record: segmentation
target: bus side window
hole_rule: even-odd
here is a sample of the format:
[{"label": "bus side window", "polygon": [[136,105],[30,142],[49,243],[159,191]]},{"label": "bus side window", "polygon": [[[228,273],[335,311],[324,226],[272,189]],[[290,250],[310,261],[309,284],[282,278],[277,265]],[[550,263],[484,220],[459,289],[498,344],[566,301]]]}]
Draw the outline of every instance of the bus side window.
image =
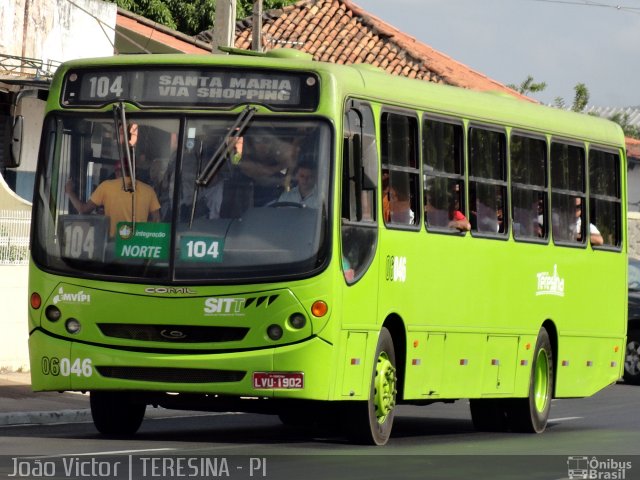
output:
[{"label": "bus side window", "polygon": [[396,113],[384,112],[381,118],[382,182],[382,193],[383,219],[386,225],[393,226],[412,226],[420,223],[420,214],[418,152],[418,124],[415,117]]},{"label": "bus side window", "polygon": [[551,142],[551,187],[552,191],[551,214],[552,236],[555,243],[573,246],[583,245],[586,241],[584,233],[586,218],[586,210],[581,207],[586,204],[585,161],[585,151],[583,146],[573,145],[557,142]]},{"label": "bus side window", "polygon": [[548,210],[547,153],[547,144],[544,139],[529,137],[524,135],[512,134],[510,146],[511,170],[511,179],[512,183],[511,192],[514,238],[518,241],[537,241],[547,238],[548,224]]},{"label": "bus side window", "polygon": [[[590,190],[589,203],[589,227],[591,231],[590,239],[592,246],[604,245],[610,247],[619,247],[621,243],[621,199],[620,176],[620,159],[619,154],[592,149],[589,152],[589,186]],[[598,238],[593,229],[598,231],[600,238],[598,243]]]},{"label": "bus side window", "polygon": [[506,155],[506,138],[504,132],[472,127],[469,134],[469,179],[470,210],[471,216],[470,220],[472,232],[492,236],[498,235],[502,236],[508,233],[507,198]]}]

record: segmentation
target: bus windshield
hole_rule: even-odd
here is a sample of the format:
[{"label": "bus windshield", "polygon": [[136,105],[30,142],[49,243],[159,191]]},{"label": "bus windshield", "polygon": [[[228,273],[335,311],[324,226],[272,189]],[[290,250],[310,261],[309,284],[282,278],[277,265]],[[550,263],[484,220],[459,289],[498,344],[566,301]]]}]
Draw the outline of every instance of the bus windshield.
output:
[{"label": "bus windshield", "polygon": [[154,281],[271,281],[283,276],[305,276],[323,267],[327,259],[329,176],[332,154],[331,128],[327,122],[316,118],[266,117],[244,112],[238,115],[188,117],[99,114],[87,116],[53,114],[46,122],[41,153],[42,172],[37,181],[34,205],[34,220],[38,225],[32,244],[34,260],[45,268],[70,275],[131,277]]}]

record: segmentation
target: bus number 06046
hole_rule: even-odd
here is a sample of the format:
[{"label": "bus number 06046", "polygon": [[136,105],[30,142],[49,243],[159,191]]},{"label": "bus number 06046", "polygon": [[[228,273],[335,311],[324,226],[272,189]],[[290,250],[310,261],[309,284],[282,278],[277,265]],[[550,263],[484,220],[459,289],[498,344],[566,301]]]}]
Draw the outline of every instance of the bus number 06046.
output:
[{"label": "bus number 06046", "polygon": [[93,373],[92,361],[88,358],[81,359],[77,358],[73,360],[65,357],[61,358],[55,357],[42,357],[41,364],[42,373],[45,375],[60,376],[67,377],[73,375],[80,377],[90,377]]}]

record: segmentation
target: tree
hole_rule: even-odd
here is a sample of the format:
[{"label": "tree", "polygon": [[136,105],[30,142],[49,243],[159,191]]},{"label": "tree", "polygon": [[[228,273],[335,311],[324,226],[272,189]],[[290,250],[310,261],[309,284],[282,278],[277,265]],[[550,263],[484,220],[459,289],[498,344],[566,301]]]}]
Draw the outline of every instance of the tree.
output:
[{"label": "tree", "polygon": [[[577,83],[574,88],[574,99],[571,107],[569,108],[573,111],[578,112],[582,112],[586,107],[588,103],[590,96],[588,89],[584,83]],[[556,97],[554,101],[554,106],[558,108],[563,109],[567,108],[565,100],[561,97]]]},{"label": "tree", "polygon": [[537,93],[542,91],[546,89],[547,84],[544,82],[535,83],[533,76],[529,75],[519,86],[512,84],[508,84],[507,87],[517,91],[521,94],[527,95],[530,93]]},{"label": "tree", "polygon": [[609,117],[609,120],[613,121],[619,124],[622,128],[625,136],[637,139],[640,139],[640,128],[631,124],[629,120],[630,120],[630,116],[628,112],[618,112]]},{"label": "tree", "polygon": [[[216,0],[108,0],[122,8],[179,31],[188,35],[193,35],[212,28],[215,16]],[[253,8],[253,0],[237,0],[237,18],[241,19],[251,15]],[[263,0],[263,6],[265,10],[281,8],[287,5],[293,4],[296,0]]]}]

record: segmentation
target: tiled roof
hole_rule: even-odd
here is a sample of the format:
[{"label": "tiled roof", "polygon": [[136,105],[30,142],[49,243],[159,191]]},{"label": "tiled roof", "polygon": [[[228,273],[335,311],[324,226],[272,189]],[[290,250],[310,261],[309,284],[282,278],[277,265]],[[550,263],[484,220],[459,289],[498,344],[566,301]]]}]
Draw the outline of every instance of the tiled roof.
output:
[{"label": "tiled roof", "polygon": [[[389,73],[483,91],[492,90],[506,93],[529,101],[533,100],[478,72],[421,42],[367,12],[349,0],[303,0],[280,9],[263,12],[263,46],[265,50],[281,47],[295,48],[312,54],[315,60],[344,64],[367,63],[383,68]],[[235,47],[250,49],[253,23],[250,17],[237,23]],[[213,32],[209,30],[195,36],[200,40],[210,42]]]}]

